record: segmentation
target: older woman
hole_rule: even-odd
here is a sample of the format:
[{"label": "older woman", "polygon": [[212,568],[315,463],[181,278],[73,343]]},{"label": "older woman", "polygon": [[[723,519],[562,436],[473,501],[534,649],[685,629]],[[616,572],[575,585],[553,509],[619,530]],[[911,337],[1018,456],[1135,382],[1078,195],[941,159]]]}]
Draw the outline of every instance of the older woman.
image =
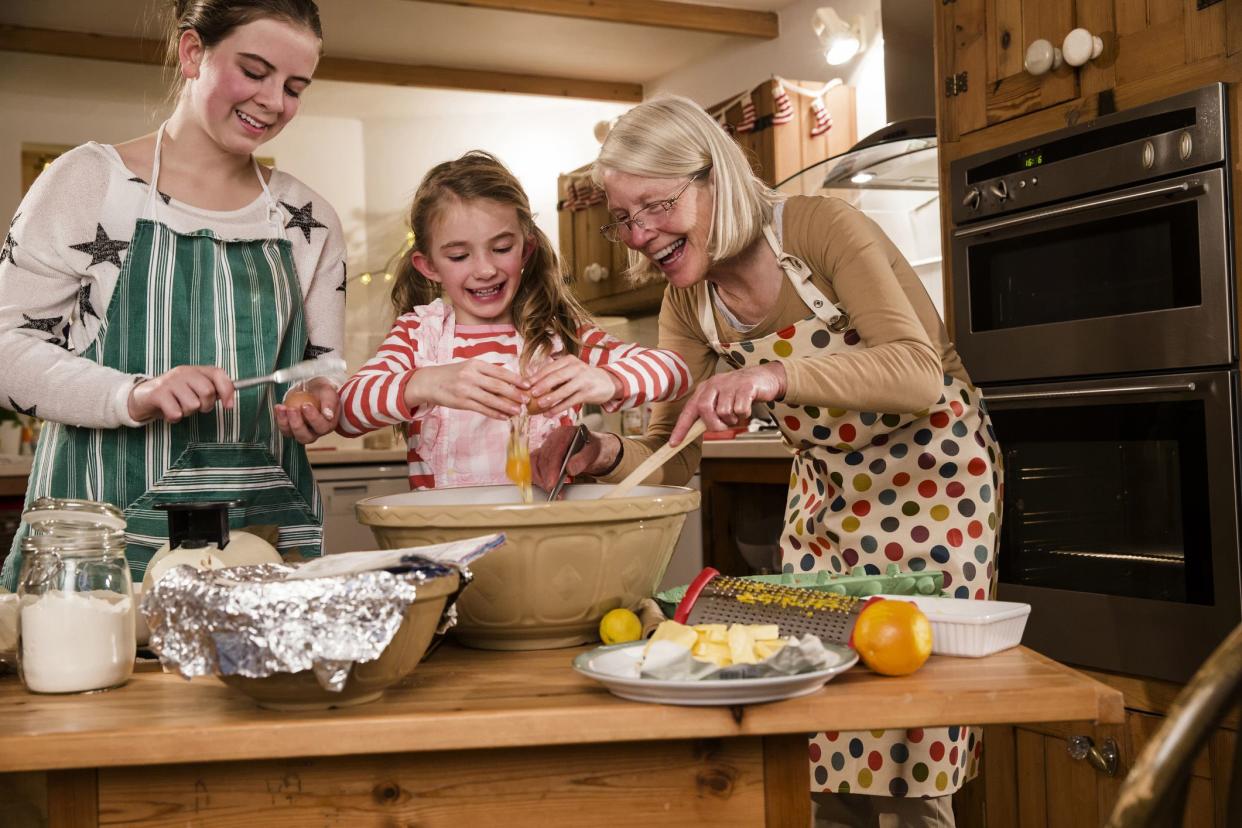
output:
[{"label": "older woman", "polygon": [[[985,410],[929,299],[909,264],[873,222],[839,199],[780,196],[755,178],[740,149],[700,107],[685,99],[670,97],[644,102],[620,119],[603,145],[595,170],[615,219],[602,232],[628,247],[633,272],[664,278],[668,284],[660,316],[660,345],[683,354],[697,385],[686,400],[655,406],[646,436],[634,440],[600,433],[570,463],[570,471],[610,482],[620,479],[665,441],[679,443],[696,418],[715,431],[746,421],[755,402],[767,405],[795,457],[781,542],[785,572],[844,571],[859,564],[876,573],[892,562],[908,570],[943,569],[946,592],[958,598],[987,598],[993,585],[995,540],[999,522],[999,457]],[[881,814],[894,814],[903,825],[952,825],[949,796],[971,775],[981,747],[977,731],[963,726],[879,732],[818,734],[810,740],[811,778],[821,823],[876,826]],[[560,432],[544,444],[534,459],[537,482],[551,479],[568,435]],[[699,461],[698,446],[690,446],[654,477],[659,482],[684,483]],[[732,370],[715,373],[719,358]]]}]

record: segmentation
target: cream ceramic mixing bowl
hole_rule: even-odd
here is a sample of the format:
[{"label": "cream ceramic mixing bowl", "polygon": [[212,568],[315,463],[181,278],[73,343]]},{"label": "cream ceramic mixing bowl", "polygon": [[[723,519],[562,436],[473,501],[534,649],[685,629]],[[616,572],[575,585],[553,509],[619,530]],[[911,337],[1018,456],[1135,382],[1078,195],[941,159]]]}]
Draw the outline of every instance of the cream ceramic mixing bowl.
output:
[{"label": "cream ceramic mixing bowl", "polygon": [[627,497],[600,500],[613,486],[598,484],[567,485],[563,501],[522,504],[515,486],[498,486],[427,490],[365,499],[355,506],[359,521],[372,529],[382,549],[441,543],[503,530],[507,543],[470,565],[475,580],[457,602],[458,622],[453,634],[467,646],[501,650],[549,649],[597,641],[599,620],[611,609],[632,606],[651,595],[663,576],[687,513],[699,507],[699,493],[689,488],[665,486],[639,486]]}]

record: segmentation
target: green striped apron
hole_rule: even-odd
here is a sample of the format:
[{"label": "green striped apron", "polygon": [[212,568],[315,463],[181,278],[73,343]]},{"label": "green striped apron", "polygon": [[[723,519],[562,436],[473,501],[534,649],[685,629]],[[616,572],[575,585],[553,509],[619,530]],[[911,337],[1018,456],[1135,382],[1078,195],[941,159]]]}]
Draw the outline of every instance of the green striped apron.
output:
[{"label": "green striped apron", "polygon": [[[278,550],[319,556],[322,538],[322,506],[303,445],[282,436],[275,424],[273,405],[288,388],[266,384],[237,392],[234,409],[193,414],[174,424],[159,418],[138,428],[96,429],[49,422],[42,430],[26,496],[27,506],[39,496],[82,498],[113,503],[124,508],[127,520],[127,555],[134,578],[140,580],[153,553],[167,540],[167,513],[153,508],[159,503],[238,498],[244,504],[230,511],[230,526],[278,525]],[[158,134],[146,208],[136,227],[98,336],[82,357],[127,373],[158,376],[180,365],[215,365],[235,378],[264,375],[302,361],[308,341],[299,282],[279,209],[255,163],[276,237],[250,240],[221,240],[208,229],[178,234],[156,219],[161,127]],[[4,565],[3,584],[16,588],[24,524]]]}]

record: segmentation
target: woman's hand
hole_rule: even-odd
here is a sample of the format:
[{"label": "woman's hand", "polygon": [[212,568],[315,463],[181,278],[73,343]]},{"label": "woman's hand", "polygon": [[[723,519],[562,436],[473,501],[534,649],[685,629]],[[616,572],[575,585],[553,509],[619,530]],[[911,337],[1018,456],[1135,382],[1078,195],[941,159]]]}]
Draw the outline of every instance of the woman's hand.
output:
[{"label": "woman's hand", "polygon": [[131,418],[139,422],[162,418],[171,423],[175,423],[192,414],[209,412],[219,401],[225,410],[233,408],[235,391],[232,380],[222,369],[214,366],[182,365],[156,377],[135,384],[129,394],[128,411]]},{"label": "woman's hand", "polygon": [[[333,383],[324,378],[314,378],[306,383],[303,394],[308,393],[316,399],[315,405],[305,400],[305,396],[296,405],[278,404],[274,408],[278,430],[285,436],[294,438],[303,445],[313,443],[322,436],[334,430],[339,420],[339,394]],[[295,390],[291,390],[286,396],[286,402]]]},{"label": "woman's hand", "polygon": [[555,358],[545,363],[535,375],[526,381],[532,401],[539,411],[560,411],[586,403],[604,404],[621,396],[624,391],[622,384],[613,374],[602,368],[589,365],[577,357],[568,355]]},{"label": "woman's hand", "polygon": [[753,402],[774,402],[784,396],[787,380],[783,365],[777,361],[766,364],[715,375],[695,387],[676,422],[669,439],[670,444],[678,446],[696,419],[702,419],[708,431],[724,430],[749,418]]},{"label": "woman's hand", "polygon": [[530,396],[518,386],[522,381],[515,373],[482,360],[472,359],[455,363],[417,368],[405,387],[405,404],[412,409],[427,404],[477,412],[489,417],[502,420],[519,414]]},{"label": "woman's hand", "polygon": [[[550,433],[541,445],[531,452],[532,482],[548,492],[555,486],[560,467],[577,427],[573,426],[560,426]],[[591,432],[587,441],[571,458],[566,468],[566,475],[570,477],[597,474],[615,464],[620,447],[620,438],[609,433]]]}]

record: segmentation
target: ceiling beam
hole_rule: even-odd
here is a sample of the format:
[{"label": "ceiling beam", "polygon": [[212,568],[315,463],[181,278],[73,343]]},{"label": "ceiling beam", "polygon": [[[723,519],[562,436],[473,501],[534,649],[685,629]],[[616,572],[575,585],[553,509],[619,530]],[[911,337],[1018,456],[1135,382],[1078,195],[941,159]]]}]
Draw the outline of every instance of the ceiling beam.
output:
[{"label": "ceiling beam", "polygon": [[[641,84],[423,65],[393,63],[349,58],[325,56],[320,61],[315,77],[319,79],[411,87],[446,88],[479,91],[542,95],[624,102],[640,102],[643,94]],[[163,44],[157,41],[59,30],[32,28],[0,24],[0,50],[66,57],[155,65],[163,65]]]},{"label": "ceiling beam", "polygon": [[667,0],[419,0],[440,4],[531,13],[616,23],[661,27],[717,34],[733,35],[771,40],[779,37],[779,18],[774,12],[730,8],[694,3],[671,2]]}]

